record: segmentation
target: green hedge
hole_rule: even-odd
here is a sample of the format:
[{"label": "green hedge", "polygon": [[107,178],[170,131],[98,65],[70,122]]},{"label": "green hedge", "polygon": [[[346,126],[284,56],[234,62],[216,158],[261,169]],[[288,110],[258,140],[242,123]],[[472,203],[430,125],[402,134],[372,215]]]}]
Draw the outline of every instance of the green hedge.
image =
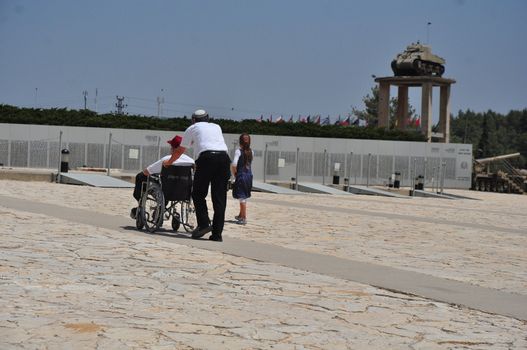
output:
[{"label": "green hedge", "polygon": [[[0,105],[0,123],[53,125],[131,129],[160,130],[184,130],[192,123],[188,117],[169,119],[131,115],[97,114],[89,110],[43,109],[20,108],[7,105]],[[224,133],[238,134],[244,132],[252,134],[309,137],[334,138],[367,139],[413,141],[425,141],[424,136],[417,131],[402,131],[371,127],[347,127],[331,125],[326,126],[304,123],[281,123],[259,122],[255,120],[249,120],[237,121],[225,119],[217,119],[213,122],[219,123]]]}]

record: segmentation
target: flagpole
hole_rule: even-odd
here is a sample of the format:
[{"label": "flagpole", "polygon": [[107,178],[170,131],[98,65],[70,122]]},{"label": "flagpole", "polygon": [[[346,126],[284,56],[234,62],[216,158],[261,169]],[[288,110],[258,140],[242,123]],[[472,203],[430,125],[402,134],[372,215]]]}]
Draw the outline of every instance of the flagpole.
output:
[{"label": "flagpole", "polygon": [[324,171],[322,171],[323,183],[321,184],[325,185],[325,178],[326,162],[326,151],[327,153],[326,149],[324,149],[323,164],[322,170]]},{"label": "flagpole", "polygon": [[348,179],[349,177],[348,184],[348,192],[352,192],[350,190],[351,179],[352,173],[352,164],[353,152],[350,152],[350,157],[349,172]]},{"label": "flagpole", "polygon": [[371,157],[371,153],[368,153],[367,171],[367,182],[366,186],[369,187],[370,173],[370,165]]},{"label": "flagpole", "polygon": [[295,184],[295,190],[299,191],[298,190],[298,185],[299,161],[299,147],[297,147],[296,162],[296,167]]},{"label": "flagpole", "polygon": [[268,145],[266,141],[265,146],[264,156],[263,173],[263,181],[265,184],[266,180],[266,165],[267,151]]}]

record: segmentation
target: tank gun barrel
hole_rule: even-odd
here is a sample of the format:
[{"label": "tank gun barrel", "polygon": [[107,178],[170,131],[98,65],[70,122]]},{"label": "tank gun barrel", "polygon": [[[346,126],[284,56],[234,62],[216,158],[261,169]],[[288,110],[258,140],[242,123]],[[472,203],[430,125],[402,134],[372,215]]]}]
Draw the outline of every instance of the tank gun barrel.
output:
[{"label": "tank gun barrel", "polygon": [[519,157],[520,155],[520,153],[511,153],[513,154],[508,154],[492,157],[477,159],[475,159],[475,161],[481,164],[484,164],[495,161],[500,160],[511,158]]}]

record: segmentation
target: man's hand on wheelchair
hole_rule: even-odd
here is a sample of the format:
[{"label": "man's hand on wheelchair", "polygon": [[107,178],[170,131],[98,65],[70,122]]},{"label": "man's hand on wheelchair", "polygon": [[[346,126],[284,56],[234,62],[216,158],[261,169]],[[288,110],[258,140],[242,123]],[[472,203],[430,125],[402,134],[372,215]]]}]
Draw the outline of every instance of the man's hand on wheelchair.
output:
[{"label": "man's hand on wheelchair", "polygon": [[163,166],[164,167],[168,168],[172,163],[170,162],[170,158],[169,160],[165,160],[162,162]]}]

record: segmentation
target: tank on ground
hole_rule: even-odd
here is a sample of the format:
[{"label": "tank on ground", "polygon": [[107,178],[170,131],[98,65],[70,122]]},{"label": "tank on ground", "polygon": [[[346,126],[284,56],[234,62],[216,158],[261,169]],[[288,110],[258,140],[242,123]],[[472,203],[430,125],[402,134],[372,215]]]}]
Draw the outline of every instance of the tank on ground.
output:
[{"label": "tank on ground", "polygon": [[445,65],[445,59],[431,53],[431,49],[429,46],[421,44],[418,42],[407,46],[406,50],[398,55],[391,63],[391,66],[395,76],[442,76],[445,70],[444,63]]}]

